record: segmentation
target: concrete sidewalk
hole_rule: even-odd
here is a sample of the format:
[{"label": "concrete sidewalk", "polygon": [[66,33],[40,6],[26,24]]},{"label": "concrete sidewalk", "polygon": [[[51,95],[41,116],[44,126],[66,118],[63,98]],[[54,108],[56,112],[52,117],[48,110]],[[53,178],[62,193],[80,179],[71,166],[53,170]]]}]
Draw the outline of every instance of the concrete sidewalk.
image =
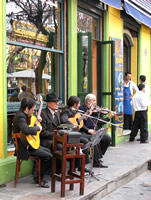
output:
[{"label": "concrete sidewalk", "polygon": [[[83,197],[79,195],[79,184],[74,184],[74,191],[69,191],[69,187],[67,184],[66,189],[65,198],[60,198],[60,182],[57,181],[56,188],[56,192],[52,194],[50,189],[39,188],[37,184],[33,184],[32,177],[31,175],[23,178],[18,179],[18,183],[16,188],[13,187],[14,182],[7,183],[6,186],[0,187],[0,200],[39,200],[37,199],[46,200],[51,199],[56,200],[63,199],[78,200],[93,199],[97,200],[101,199],[115,190],[124,185],[138,176],[147,171],[148,166],[148,162],[151,158],[151,137],[149,137],[150,143],[146,144],[141,144],[137,141],[131,143],[127,141],[123,143],[119,144],[115,147],[110,147],[106,153],[103,159],[105,165],[107,164],[110,168],[93,168],[94,173],[98,180],[92,177],[85,177],[85,189]],[[50,183],[51,184],[50,178],[47,177]]]}]

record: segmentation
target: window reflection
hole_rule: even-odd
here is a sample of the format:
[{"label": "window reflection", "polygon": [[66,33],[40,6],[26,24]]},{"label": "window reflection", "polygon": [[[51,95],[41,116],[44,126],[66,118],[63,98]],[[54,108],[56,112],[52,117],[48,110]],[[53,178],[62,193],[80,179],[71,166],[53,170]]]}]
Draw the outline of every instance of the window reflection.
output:
[{"label": "window reflection", "polygon": [[12,41],[21,42],[29,44],[32,44],[40,46],[44,46],[50,48],[57,49],[61,49],[61,37],[60,39],[61,31],[60,17],[61,15],[61,4],[54,0],[45,1],[43,0],[40,1],[36,0],[34,1],[28,0],[19,1],[21,0],[8,0],[6,4],[6,15],[7,39]]},{"label": "window reflection", "polygon": [[[98,39],[98,18],[96,18],[92,16],[87,14],[80,11],[78,11],[77,14],[77,28],[79,35],[79,52],[81,52],[81,54],[79,58],[80,60],[79,59],[80,67],[79,65],[80,69],[79,71],[81,72],[81,67],[82,69],[82,75],[80,72],[80,92],[87,93],[88,91],[88,65],[89,67],[90,63],[88,63],[88,54],[89,50],[88,39],[88,34],[86,33],[91,33],[93,39]],[[82,84],[82,89],[81,87]]]},{"label": "window reflection", "polygon": [[[7,52],[7,103],[8,145],[13,143],[11,135],[12,135],[12,121],[15,114],[19,109],[21,100],[20,95],[22,92],[22,86],[26,86],[27,92],[34,96],[40,93],[43,97],[43,100],[48,92],[55,92],[56,94],[60,94],[60,72],[60,59],[63,56],[58,53],[51,52],[51,49],[62,50],[62,37],[61,39],[62,31],[61,20],[62,4],[55,0],[6,0],[6,22],[7,38],[8,44],[6,48]],[[42,47],[50,48],[50,51],[45,51]],[[37,50],[37,46],[41,46],[41,50]],[[33,47],[35,44],[35,48],[30,48],[31,43]],[[19,46],[21,42],[23,45]]]},{"label": "window reflection", "polygon": [[82,61],[83,77],[82,88],[82,92],[88,92],[88,36],[82,36]]},{"label": "window reflection", "polygon": [[27,48],[20,47],[12,45],[7,45],[7,79],[8,97],[8,101],[10,101],[10,97],[16,87],[22,88],[22,85],[26,85],[28,90],[32,92],[35,96],[37,93],[36,89],[36,85],[37,83],[39,87],[42,81],[41,88],[42,86],[40,94],[41,92],[44,96],[49,92],[58,90],[57,89],[57,85],[59,85],[59,75],[57,71],[58,71],[59,59],[59,55],[56,54],[51,52],[43,52],[46,53],[46,60],[45,58],[43,62],[45,62],[44,67],[42,71],[42,76],[38,78],[38,84],[36,81],[36,77],[35,70],[36,72],[38,66],[42,61],[41,51],[39,50]]},{"label": "window reflection", "polygon": [[77,26],[78,32],[87,33],[87,32],[91,32],[92,34],[92,38],[94,39],[98,39],[98,19],[93,17],[94,16],[91,16],[80,11],[78,11],[77,14]]}]

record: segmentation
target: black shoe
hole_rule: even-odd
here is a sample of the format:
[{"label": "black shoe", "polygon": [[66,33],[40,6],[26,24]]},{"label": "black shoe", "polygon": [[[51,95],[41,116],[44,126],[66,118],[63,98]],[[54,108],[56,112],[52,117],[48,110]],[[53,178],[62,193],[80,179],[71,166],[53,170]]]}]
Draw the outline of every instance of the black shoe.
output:
[{"label": "black shoe", "polygon": [[101,163],[101,166],[99,167],[104,168],[108,168],[108,166]]},{"label": "black shoe", "polygon": [[134,142],[135,139],[133,138],[129,138],[129,142]]},{"label": "black shoe", "polygon": [[140,141],[140,143],[149,143],[149,141],[147,140],[145,141]]},{"label": "black shoe", "polygon": [[107,168],[109,167],[105,165],[100,162],[101,163],[98,163],[94,162],[93,164],[93,168],[94,167]]},{"label": "black shoe", "polygon": [[136,140],[139,141],[140,141],[140,137],[139,139]]},{"label": "black shoe", "polygon": [[50,186],[49,186],[47,181],[43,180],[41,182],[41,187],[46,188],[50,188]]},{"label": "black shoe", "polygon": [[93,165],[93,167],[101,167],[101,163],[99,162],[94,162]]},{"label": "black shoe", "polygon": [[[38,176],[33,176],[33,179],[35,184],[39,184]],[[48,183],[48,181],[44,180],[42,180],[41,183],[43,182]]]}]

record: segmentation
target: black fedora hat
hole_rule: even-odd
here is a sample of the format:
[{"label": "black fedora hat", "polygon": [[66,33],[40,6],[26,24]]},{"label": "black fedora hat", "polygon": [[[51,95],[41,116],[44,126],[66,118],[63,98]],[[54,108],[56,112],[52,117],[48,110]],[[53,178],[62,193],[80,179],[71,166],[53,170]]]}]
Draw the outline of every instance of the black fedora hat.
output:
[{"label": "black fedora hat", "polygon": [[46,97],[45,101],[48,102],[57,102],[61,100],[55,95],[57,94],[54,93],[49,93],[51,94],[47,94]]}]

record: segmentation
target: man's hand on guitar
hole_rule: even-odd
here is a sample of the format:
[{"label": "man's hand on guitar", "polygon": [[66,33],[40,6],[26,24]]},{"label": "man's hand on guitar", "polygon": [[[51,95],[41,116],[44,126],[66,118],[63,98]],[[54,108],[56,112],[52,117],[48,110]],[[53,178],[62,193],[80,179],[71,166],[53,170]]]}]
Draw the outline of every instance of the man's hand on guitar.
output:
[{"label": "man's hand on guitar", "polygon": [[40,122],[42,122],[42,120],[41,116],[37,116],[37,120]]},{"label": "man's hand on guitar", "polygon": [[92,135],[94,135],[95,131],[93,129],[89,129],[88,132],[89,133]]}]

